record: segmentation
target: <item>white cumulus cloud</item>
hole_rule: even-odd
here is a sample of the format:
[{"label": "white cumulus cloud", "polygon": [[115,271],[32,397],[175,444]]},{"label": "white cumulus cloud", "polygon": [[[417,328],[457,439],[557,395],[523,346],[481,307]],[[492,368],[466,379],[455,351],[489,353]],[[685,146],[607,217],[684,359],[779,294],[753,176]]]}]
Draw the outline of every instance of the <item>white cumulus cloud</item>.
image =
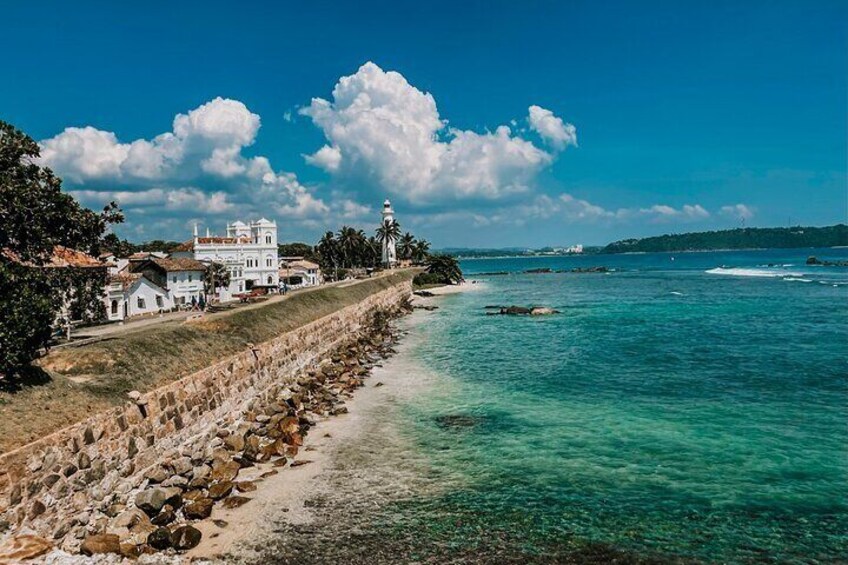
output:
[{"label": "white cumulus cloud", "polygon": [[293,173],[275,170],[265,156],[246,157],[242,151],[255,142],[261,123],[260,116],[251,112],[242,102],[218,97],[192,110],[174,116],[172,130],[148,139],[121,142],[115,133],[90,127],[69,127],[54,137],[40,141],[42,163],[51,167],[70,184],[74,193],[90,206],[97,206],[114,199],[123,207],[130,222],[148,208],[156,207],[166,221],[168,215],[175,217],[188,213],[213,215],[236,214],[246,217],[264,215],[298,220],[326,216],[332,209],[301,184]]},{"label": "white cumulus cloud", "polygon": [[557,148],[562,149],[569,145],[577,145],[576,127],[569,123],[565,123],[551,111],[536,105],[529,106],[529,114],[528,119],[531,129],[537,132],[543,139]]},{"label": "white cumulus cloud", "polygon": [[[398,72],[384,70],[370,61],[352,75],[340,78],[332,93],[332,101],[316,97],[299,112],[308,117],[321,129],[329,143],[307,158],[308,162],[337,175],[367,179],[387,193],[403,197],[415,204],[467,198],[497,199],[510,194],[528,191],[537,173],[553,161],[554,155],[517,136],[506,125],[481,133],[449,127],[440,116],[433,96],[414,87]],[[564,148],[570,127],[552,115],[543,117],[546,136]],[[556,132],[556,119],[566,133]]]}]

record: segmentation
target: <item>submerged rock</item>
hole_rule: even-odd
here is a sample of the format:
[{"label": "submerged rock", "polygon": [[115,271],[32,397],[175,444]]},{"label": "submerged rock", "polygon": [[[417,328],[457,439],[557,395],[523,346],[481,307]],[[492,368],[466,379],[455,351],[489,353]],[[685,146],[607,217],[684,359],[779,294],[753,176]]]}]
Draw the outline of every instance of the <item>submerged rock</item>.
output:
[{"label": "submerged rock", "polygon": [[444,428],[469,428],[474,427],[482,423],[483,419],[482,417],[474,415],[460,414],[448,414],[435,417],[436,424]]}]

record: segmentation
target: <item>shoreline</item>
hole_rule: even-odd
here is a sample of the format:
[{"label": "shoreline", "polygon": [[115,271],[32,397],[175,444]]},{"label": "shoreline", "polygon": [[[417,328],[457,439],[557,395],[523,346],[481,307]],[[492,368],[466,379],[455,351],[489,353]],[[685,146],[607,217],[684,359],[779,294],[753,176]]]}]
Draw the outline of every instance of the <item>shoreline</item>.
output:
[{"label": "shoreline", "polygon": [[[233,558],[233,552],[251,551],[248,546],[255,546],[274,535],[273,525],[283,521],[290,525],[307,525],[314,519],[306,502],[321,490],[321,479],[332,470],[342,447],[360,438],[372,423],[368,415],[394,401],[401,392],[393,385],[394,376],[409,369],[406,354],[416,343],[410,334],[427,320],[427,311],[417,310],[400,320],[401,339],[395,344],[396,354],[373,367],[365,382],[345,403],[349,412],[320,420],[304,439],[299,458],[310,462],[294,468],[289,466],[277,469],[271,464],[259,464],[243,471],[245,480],[250,480],[272,470],[279,472],[256,482],[256,491],[249,493],[252,502],[230,510],[215,505],[211,517],[194,524],[203,534],[201,544],[179,557],[189,560],[213,560]],[[459,285],[449,285],[428,289],[434,297],[412,296],[412,305],[431,305],[441,296],[480,289],[483,284],[467,282]],[[222,527],[214,522],[224,520],[227,526]]]}]

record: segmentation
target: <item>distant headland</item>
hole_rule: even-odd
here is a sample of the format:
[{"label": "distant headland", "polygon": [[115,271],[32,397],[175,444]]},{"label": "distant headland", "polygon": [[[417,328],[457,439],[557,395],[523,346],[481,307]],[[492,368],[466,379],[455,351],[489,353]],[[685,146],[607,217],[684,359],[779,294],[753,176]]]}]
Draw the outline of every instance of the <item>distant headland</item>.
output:
[{"label": "distant headland", "polygon": [[832,226],[816,227],[740,228],[714,231],[671,234],[641,238],[633,238],[616,241],[604,246],[573,246],[568,248],[544,247],[536,249],[514,247],[490,249],[460,248],[446,248],[438,251],[464,259],[474,258],[534,257],[630,253],[702,251],[783,248],[816,248],[848,246],[848,225],[838,224]]}]

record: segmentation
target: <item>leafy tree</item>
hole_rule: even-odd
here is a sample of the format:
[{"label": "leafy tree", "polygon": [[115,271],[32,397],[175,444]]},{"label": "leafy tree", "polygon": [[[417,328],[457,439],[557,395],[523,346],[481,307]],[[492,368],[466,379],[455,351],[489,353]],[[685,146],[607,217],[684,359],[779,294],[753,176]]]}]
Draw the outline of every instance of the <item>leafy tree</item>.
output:
[{"label": "leafy tree", "polygon": [[123,221],[123,216],[114,202],[106,206],[100,214],[83,207],[69,195],[61,191],[61,181],[50,169],[38,165],[39,147],[34,140],[10,124],[0,121],[0,294],[3,298],[0,302],[0,374],[13,375],[26,365],[49,340],[52,323],[69,298],[76,313],[104,311],[98,294],[95,305],[91,290],[76,288],[80,274],[60,273],[58,269],[39,268],[48,263],[55,246],[59,245],[93,254],[98,252],[103,234],[108,224]]},{"label": "leafy tree", "polygon": [[113,233],[109,233],[104,236],[101,242],[100,249],[101,253],[107,252],[112,254],[118,258],[125,258],[140,250],[139,247],[125,240],[123,240]]},{"label": "leafy tree", "polygon": [[172,253],[181,243],[176,241],[156,240],[152,240],[147,242],[142,243],[137,246],[137,251]]},{"label": "leafy tree", "polygon": [[206,267],[204,274],[204,288],[207,295],[217,295],[220,289],[228,287],[231,281],[231,273],[224,264],[216,262],[211,262]]},{"label": "leafy tree", "polygon": [[439,254],[435,254],[428,257],[427,262],[427,272],[431,274],[439,276],[443,284],[458,284],[464,280],[462,272],[458,262],[454,257],[447,255]]},{"label": "leafy tree", "polygon": [[299,242],[292,242],[294,243],[282,244],[278,244],[278,254],[283,257],[304,257],[305,259],[314,260],[316,257],[316,252],[314,247],[308,244]]}]

